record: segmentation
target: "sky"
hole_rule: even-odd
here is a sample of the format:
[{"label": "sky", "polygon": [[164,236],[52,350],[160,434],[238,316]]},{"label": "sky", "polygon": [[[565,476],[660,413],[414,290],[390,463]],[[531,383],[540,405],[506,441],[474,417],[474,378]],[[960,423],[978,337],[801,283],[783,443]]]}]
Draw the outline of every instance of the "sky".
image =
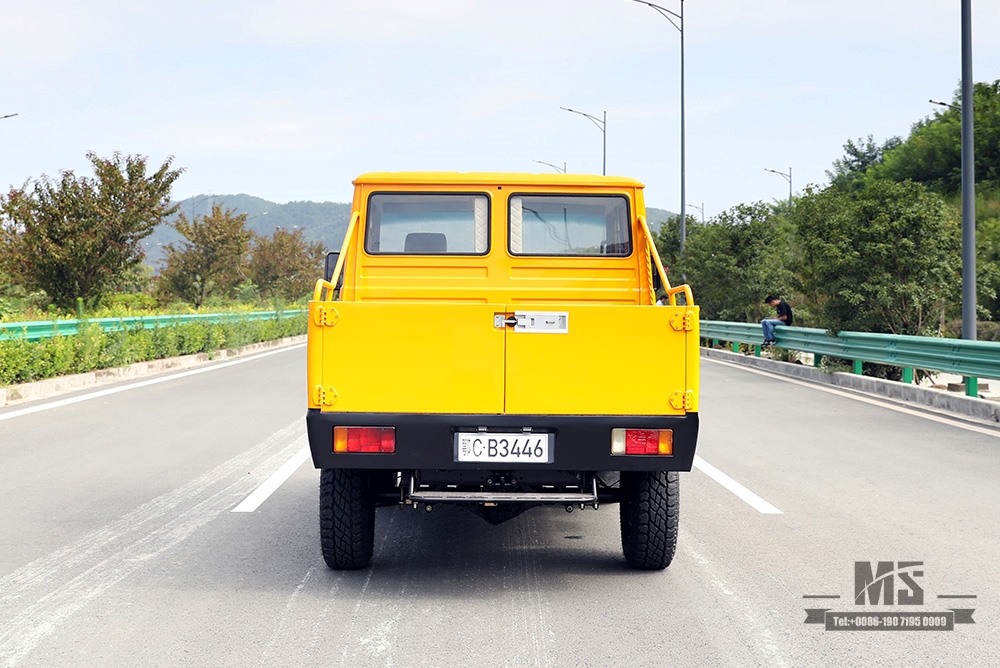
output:
[{"label": "sky", "polygon": [[[368,171],[420,170],[542,172],[566,165],[570,173],[602,172],[602,132],[595,123],[560,106],[606,118],[607,172],[644,181],[647,205],[678,211],[680,200],[680,32],[655,11],[632,0],[259,0],[154,2],[149,0],[0,0],[0,115],[18,114],[0,121],[0,190],[66,170],[90,174],[87,151],[145,155],[155,167],[169,158],[185,172],[174,184],[173,198],[244,193],[275,201],[351,201],[351,178]],[[826,174],[849,138],[906,136],[914,122],[935,112],[928,98],[952,101],[961,79],[960,0],[769,0],[687,0],[684,4],[686,189],[690,215],[710,217],[737,204],[788,198],[788,182],[766,168],[792,174],[794,191],[827,182]],[[1000,1],[973,0],[974,74],[977,81],[1000,80]],[[680,12],[681,0],[660,0],[664,8]]]}]

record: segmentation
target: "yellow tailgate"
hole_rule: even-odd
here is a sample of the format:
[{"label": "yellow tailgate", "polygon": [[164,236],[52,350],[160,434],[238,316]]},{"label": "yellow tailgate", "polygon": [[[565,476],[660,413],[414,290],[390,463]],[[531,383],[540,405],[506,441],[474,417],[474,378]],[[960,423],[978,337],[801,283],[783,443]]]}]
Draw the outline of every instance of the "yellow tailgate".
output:
[{"label": "yellow tailgate", "polygon": [[537,330],[509,328],[507,332],[506,412],[516,414],[645,415],[682,415],[687,410],[697,410],[698,369],[695,357],[693,370],[688,348],[698,351],[697,308],[680,306],[571,305],[553,303],[531,305],[531,309],[515,310],[517,314],[540,313],[557,327],[560,313],[566,316],[566,332],[548,331],[543,326]]},{"label": "yellow tailgate", "polygon": [[310,344],[309,369],[310,407],[336,412],[459,413],[502,413],[504,396],[504,329],[495,326],[495,315],[504,313],[504,305],[432,302],[314,302],[310,303],[309,340]]}]

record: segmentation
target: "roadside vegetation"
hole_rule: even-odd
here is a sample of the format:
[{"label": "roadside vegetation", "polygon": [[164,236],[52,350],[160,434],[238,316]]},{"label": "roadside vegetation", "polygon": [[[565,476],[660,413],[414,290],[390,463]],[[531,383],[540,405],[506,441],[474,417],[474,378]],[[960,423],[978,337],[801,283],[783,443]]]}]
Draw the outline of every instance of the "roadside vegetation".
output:
[{"label": "roadside vegetation", "polygon": [[[206,214],[187,219],[170,200],[171,186],[183,171],[172,167],[171,158],[153,169],[145,157],[117,154],[105,159],[90,153],[93,176],[80,176],[68,171],[53,179],[44,175],[0,196],[0,322],[222,312],[302,309],[322,266],[323,244],[305,239],[303,230],[276,229],[266,236],[246,229],[247,216],[216,205]],[[263,321],[240,320],[216,324],[199,323],[105,333],[96,325],[84,326],[78,335],[30,341],[14,339],[0,341],[0,384],[4,385],[185,354],[213,351],[305,333],[305,316]],[[181,241],[164,246],[165,257],[154,267],[146,263],[146,238],[169,217]]]},{"label": "roadside vegetation", "polygon": [[253,343],[304,334],[306,327],[306,315],[300,314],[294,317],[256,321],[239,321],[223,323],[188,323],[149,329],[136,328],[104,333],[99,325],[86,325],[75,336],[61,336],[31,341],[16,339],[0,341],[0,387],[70,374],[130,365],[134,363],[197,353],[211,353],[219,350],[236,348]]},{"label": "roadside vegetation", "polygon": [[[843,156],[833,161],[828,184],[807,186],[789,206],[787,201],[736,206],[703,223],[691,216],[686,217],[687,237],[684,255],[678,258],[679,217],[663,221],[656,243],[675,283],[682,277],[692,285],[705,319],[753,322],[773,312],[761,302],[765,293],[782,294],[795,308],[797,325],[827,329],[947,337],[961,337],[961,126],[959,110],[947,109],[914,123],[908,138],[893,137],[880,142],[870,137],[845,142]],[[976,140],[978,339],[1000,340],[1000,102],[1000,83],[975,84]]]}]

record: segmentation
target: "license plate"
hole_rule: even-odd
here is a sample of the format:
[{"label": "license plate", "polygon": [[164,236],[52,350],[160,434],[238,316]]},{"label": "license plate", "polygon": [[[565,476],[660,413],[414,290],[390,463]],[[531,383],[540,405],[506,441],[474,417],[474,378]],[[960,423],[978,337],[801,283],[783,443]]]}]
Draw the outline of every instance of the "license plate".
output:
[{"label": "license plate", "polygon": [[513,464],[528,463],[553,463],[553,453],[554,433],[499,433],[487,432],[465,433],[455,433],[455,462],[509,463]]}]

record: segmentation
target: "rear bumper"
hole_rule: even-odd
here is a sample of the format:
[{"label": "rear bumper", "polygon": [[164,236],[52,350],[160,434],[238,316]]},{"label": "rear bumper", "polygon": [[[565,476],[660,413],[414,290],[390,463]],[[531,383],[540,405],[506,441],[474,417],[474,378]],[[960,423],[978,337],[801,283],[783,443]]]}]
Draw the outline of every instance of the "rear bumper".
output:
[{"label": "rear bumper", "polygon": [[[382,469],[400,471],[437,469],[442,470],[486,470],[490,469],[572,471],[690,471],[695,453],[699,423],[697,412],[681,416],[630,416],[520,415],[340,413],[309,409],[306,418],[309,441],[314,465],[319,468]],[[523,429],[555,433],[554,462],[546,464],[499,465],[490,463],[459,463],[454,460],[454,434],[459,431],[475,431],[482,428],[492,431],[519,432]],[[396,429],[396,453],[390,454],[333,453],[333,430],[335,426],[390,426]],[[673,456],[611,456],[611,432],[613,428],[673,429]]]}]

